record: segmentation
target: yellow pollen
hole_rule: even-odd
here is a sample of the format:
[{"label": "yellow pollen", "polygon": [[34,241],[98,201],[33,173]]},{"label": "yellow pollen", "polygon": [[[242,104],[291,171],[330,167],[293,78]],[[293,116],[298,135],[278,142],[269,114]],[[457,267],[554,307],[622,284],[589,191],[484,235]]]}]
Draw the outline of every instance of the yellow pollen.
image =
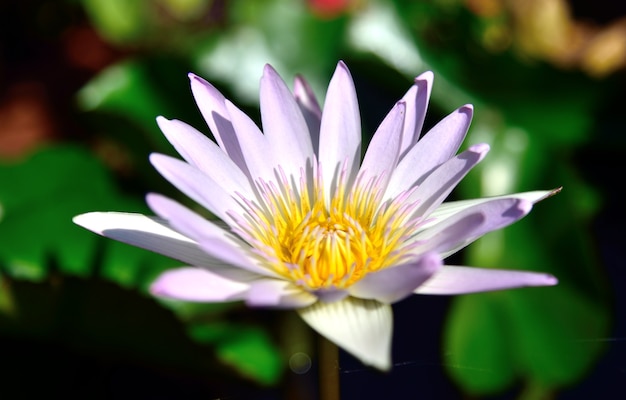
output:
[{"label": "yellow pollen", "polygon": [[332,197],[325,195],[320,175],[316,172],[312,183],[301,179],[299,187],[291,187],[283,176],[279,184],[260,181],[257,186],[258,196],[256,200],[241,199],[246,213],[238,221],[237,233],[252,246],[260,261],[294,283],[310,290],[347,287],[372,272],[406,261],[412,246],[407,239],[414,233],[419,221],[411,217],[414,205],[402,203],[405,196],[400,195],[394,200],[381,201],[383,192],[374,180],[363,184],[358,178],[353,185],[346,185],[345,173],[340,176]]}]

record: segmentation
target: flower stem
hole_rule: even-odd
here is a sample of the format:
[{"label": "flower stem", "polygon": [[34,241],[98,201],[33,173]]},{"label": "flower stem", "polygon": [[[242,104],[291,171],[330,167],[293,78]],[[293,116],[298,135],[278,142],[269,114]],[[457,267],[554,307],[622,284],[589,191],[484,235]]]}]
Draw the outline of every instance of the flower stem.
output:
[{"label": "flower stem", "polygon": [[339,360],[339,351],[337,346],[319,334],[318,339],[319,386],[319,400],[339,400],[340,398]]}]

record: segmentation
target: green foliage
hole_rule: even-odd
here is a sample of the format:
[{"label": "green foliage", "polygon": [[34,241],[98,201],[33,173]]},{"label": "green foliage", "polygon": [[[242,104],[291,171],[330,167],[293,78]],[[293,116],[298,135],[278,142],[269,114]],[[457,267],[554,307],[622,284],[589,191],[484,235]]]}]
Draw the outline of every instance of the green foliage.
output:
[{"label": "green foliage", "polygon": [[[197,352],[204,353],[205,362],[191,362],[195,370],[204,370],[215,361],[207,348],[214,347],[217,359],[248,377],[264,384],[274,384],[281,376],[282,366],[278,350],[262,328],[227,322],[218,323],[222,336],[209,341],[197,337],[205,349],[192,350],[197,344],[189,343],[182,330],[174,335],[175,326],[180,323],[155,302],[145,300],[145,293],[151,281],[164,269],[177,265],[174,261],[142,249],[99,237],[73,224],[72,217],[85,212],[103,210],[149,213],[145,206],[133,197],[121,195],[102,165],[88,152],[78,147],[64,146],[42,149],[24,161],[0,166],[0,202],[3,214],[0,223],[0,267],[9,279],[0,280],[0,333],[63,341],[77,349],[97,354],[112,352],[121,356],[189,367],[187,360],[198,359]],[[196,305],[177,302],[162,302],[163,306],[172,310],[183,320],[217,315],[228,309],[229,305]],[[176,337],[166,345],[168,330]],[[84,280],[71,279],[78,276]]]},{"label": "green foliage", "polygon": [[[96,209],[146,212],[145,206],[134,198],[121,195],[100,163],[88,151],[72,146],[42,148],[24,161],[0,166],[0,202],[3,208],[3,216],[0,222],[0,260],[6,272],[13,278],[41,281],[48,277],[49,269],[53,264],[61,273],[76,276],[87,277],[96,275],[95,264],[99,265],[101,275],[120,284],[130,286],[140,286],[146,282],[138,281],[139,275],[148,280],[150,274],[146,269],[159,269],[172,264],[161,257],[118,243],[106,244],[110,250],[103,253],[98,249],[103,246],[103,241],[95,235],[85,235],[84,230],[74,225],[71,220],[75,215]],[[102,257],[96,260],[98,254]]]},{"label": "green foliage", "polygon": [[260,383],[270,385],[278,382],[284,368],[283,361],[278,351],[265,330],[249,325],[241,325],[222,322],[215,323],[196,323],[189,326],[190,335],[199,342],[215,345],[216,351],[216,356],[226,364],[237,369],[239,373]]}]

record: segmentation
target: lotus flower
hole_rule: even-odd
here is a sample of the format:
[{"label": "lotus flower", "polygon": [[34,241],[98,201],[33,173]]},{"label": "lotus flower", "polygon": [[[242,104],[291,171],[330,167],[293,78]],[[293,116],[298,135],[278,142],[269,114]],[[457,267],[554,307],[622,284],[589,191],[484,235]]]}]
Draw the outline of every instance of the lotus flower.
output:
[{"label": "lotus flower", "polygon": [[488,144],[477,144],[456,155],[469,127],[473,109],[469,104],[454,111],[419,139],[434,76],[429,71],[419,76],[403,98],[395,104],[377,129],[362,159],[360,115],[353,81],[346,65],[340,61],[330,82],[322,111],[306,80],[296,77],[293,94],[271,65],[266,66],[260,84],[260,104],[263,133],[253,121],[209,83],[190,73],[192,93],[214,137],[215,142],[184,122],[158,117],[157,122],[164,134],[185,161],[160,154],[151,154],[150,163],[173,185],[221,221],[210,220],[172,199],[156,194],[147,194],[147,203],[156,216],[98,211],[74,217],[75,223],[104,236],[157,252],[182,261],[186,266],[163,273],[151,286],[153,295],[189,301],[208,302],[244,301],[248,306],[294,309],[313,329],[370,366],[386,371],[391,367],[392,304],[414,294],[458,294],[526,286],[554,285],[557,281],[553,276],[539,273],[444,265],[442,260],[488,232],[505,227],[527,215],[534,204],[555,191],[538,191],[461,201],[443,202],[460,180],[488,154]]}]

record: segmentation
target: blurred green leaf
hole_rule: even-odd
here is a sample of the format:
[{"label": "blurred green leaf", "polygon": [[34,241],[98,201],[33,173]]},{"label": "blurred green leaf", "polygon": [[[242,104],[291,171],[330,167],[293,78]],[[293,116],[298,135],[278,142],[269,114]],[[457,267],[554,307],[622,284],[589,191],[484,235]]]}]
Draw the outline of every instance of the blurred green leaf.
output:
[{"label": "blurred green leaf", "polygon": [[[117,330],[122,323],[131,323],[135,317],[144,322],[147,317],[145,307],[154,308],[154,300],[140,302],[135,310],[133,300],[120,307],[120,299],[113,297],[117,289],[105,283],[97,282],[100,277],[127,289],[134,288],[144,293],[156,275],[177,262],[145,250],[100,237],[72,223],[72,216],[91,211],[118,211],[148,213],[145,206],[129,197],[121,196],[110,177],[96,159],[80,148],[67,146],[42,149],[23,162],[0,166],[0,202],[3,206],[3,215],[0,221],[0,266],[9,278],[0,281],[0,326],[3,332],[41,337],[82,338],[73,344],[97,351],[107,347],[123,352],[131,348],[133,354],[139,352],[142,358],[167,359],[173,357],[169,349],[185,343],[169,343],[165,352],[155,344],[158,340],[145,341],[146,330],[138,325],[126,329],[121,337]],[[217,321],[216,337],[201,342],[214,348],[219,359],[249,378],[265,384],[275,383],[280,377],[282,362],[278,351],[262,328]],[[199,318],[215,318],[234,304],[194,304],[162,300],[162,305],[177,314],[184,326]],[[88,281],[75,281],[71,276],[92,279]],[[162,328],[150,329],[159,332],[158,338],[164,338]],[[178,354],[176,362],[182,362],[183,354]],[[125,294],[131,301],[137,294]],[[158,317],[150,323],[159,324]],[[132,343],[143,343],[134,348]],[[23,280],[38,282],[26,284]]]},{"label": "blurred green leaf", "polygon": [[177,18],[182,20],[195,19],[202,15],[208,5],[212,3],[215,0],[161,0],[160,4],[174,14]]},{"label": "blurred green leaf", "polygon": [[288,83],[297,74],[301,74],[307,78],[317,93],[321,93],[327,84],[329,72],[334,68],[344,44],[346,20],[342,18],[331,20],[318,19],[308,12],[306,2],[286,0],[269,0],[260,2],[255,0],[244,0],[229,3],[228,18],[228,26],[220,35],[197,45],[191,54],[198,73],[211,81],[219,81],[227,83],[236,97],[236,103],[258,104],[258,94],[259,78],[265,63],[271,64]]},{"label": "blurred green leaf", "polygon": [[171,56],[156,56],[125,60],[106,69],[90,81],[78,92],[77,99],[79,107],[84,111],[83,117],[88,128],[94,132],[94,136],[105,142],[111,142],[128,159],[132,173],[140,177],[139,184],[147,190],[167,193],[173,188],[158,175],[147,161],[150,153],[157,152],[174,155],[174,150],[158,127],[155,119],[160,115],[185,121],[206,134],[210,133],[193,99],[188,78],[189,66],[185,60]]},{"label": "blurred green leaf", "polygon": [[82,0],[83,6],[85,10],[100,33],[109,41],[116,43],[123,44],[124,42],[136,40],[142,36],[147,28],[149,19],[145,17],[150,11],[149,2],[145,1],[131,0]]},{"label": "blurred green leaf", "polygon": [[277,383],[280,378],[284,368],[283,362],[278,348],[274,345],[266,332],[259,328],[251,325],[231,324],[220,322],[210,322],[206,323],[197,323],[190,326],[189,331],[192,337],[203,343],[210,343],[216,346],[216,352],[219,359],[223,362],[237,369],[241,374],[264,384],[269,385]]},{"label": "blurred green leaf", "polygon": [[501,293],[494,294],[490,293],[482,295],[468,295],[456,300],[449,315],[444,338],[444,357],[448,372],[455,381],[461,385],[465,391],[471,394],[481,394],[502,391],[514,383],[517,373],[514,358],[515,349],[511,347],[510,331],[511,327],[504,324],[507,319],[507,306],[500,301]]},{"label": "blurred green leaf", "polygon": [[[106,132],[132,149],[142,147],[144,156],[146,152],[155,150],[170,151],[171,147],[160,131],[156,123],[156,117],[170,111],[179,97],[180,89],[176,91],[171,82],[179,82],[186,95],[190,96],[189,84],[184,69],[173,67],[174,63],[164,59],[157,61],[146,59],[144,60],[128,60],[114,65],[104,70],[94,78],[78,92],[78,103],[80,108],[85,111],[107,115],[115,115],[135,124],[121,132],[113,131]],[[99,127],[100,131],[106,130],[106,127]],[[190,99],[187,104],[192,104]]]},{"label": "blurred green leaf", "polygon": [[589,371],[593,361],[605,347],[603,343],[594,339],[605,335],[608,328],[608,315],[601,305],[565,285],[548,289],[528,289],[464,296],[456,299],[449,316],[445,340],[446,362],[449,374],[469,393],[475,395],[491,394],[502,391],[512,385],[518,378],[523,378],[525,384],[544,388],[546,395],[573,383]]},{"label": "blurred green leaf", "polygon": [[174,263],[170,259],[133,247],[101,238],[73,224],[71,218],[81,213],[92,211],[112,211],[145,212],[146,208],[142,203],[121,195],[101,164],[87,152],[77,147],[66,146],[41,149],[23,162],[0,165],[0,201],[4,209],[4,215],[0,223],[0,263],[12,278],[40,281],[47,278],[51,264],[64,274],[85,277],[99,275],[123,285],[145,287],[158,271]]},{"label": "blurred green leaf", "polygon": [[[525,289],[460,297],[454,300],[446,328],[445,349],[451,353],[450,374],[465,390],[477,395],[489,394],[503,390],[519,378],[534,391],[541,390],[546,394],[575,383],[588,372],[605,347],[603,342],[593,339],[607,336],[610,325],[609,289],[605,278],[591,253],[590,240],[582,229],[589,215],[588,202],[580,203],[579,197],[590,197],[580,185],[560,169],[553,167],[552,174],[566,184],[563,192],[536,205],[534,211],[524,220],[502,231],[491,233],[468,248],[468,264],[484,267],[502,267],[516,269],[529,269],[554,273],[560,281],[557,287]],[[453,365],[468,365],[473,368],[457,368]],[[494,352],[500,356],[486,357]]]},{"label": "blurred green leaf", "polygon": [[87,16],[101,37],[110,44],[126,50],[135,50],[140,48],[150,53],[173,52],[184,51],[199,38],[213,33],[214,27],[218,27],[222,22],[223,14],[228,8],[218,2],[210,0],[80,0]]},{"label": "blurred green leaf", "polygon": [[592,116],[601,97],[611,90],[611,82],[594,80],[580,72],[560,70],[539,62],[533,63],[513,52],[491,53],[477,42],[472,30],[479,17],[471,13],[462,2],[408,2],[396,0],[394,4],[400,16],[412,34],[420,55],[434,71],[439,81],[443,78],[445,85],[434,84],[433,99],[447,108],[455,105],[451,100],[459,100],[458,92],[465,96],[464,101],[482,105],[477,110],[476,116],[479,120],[487,107],[497,110],[508,125],[524,127],[532,136],[532,140],[543,142],[551,146],[566,146],[579,145],[589,138]]}]

